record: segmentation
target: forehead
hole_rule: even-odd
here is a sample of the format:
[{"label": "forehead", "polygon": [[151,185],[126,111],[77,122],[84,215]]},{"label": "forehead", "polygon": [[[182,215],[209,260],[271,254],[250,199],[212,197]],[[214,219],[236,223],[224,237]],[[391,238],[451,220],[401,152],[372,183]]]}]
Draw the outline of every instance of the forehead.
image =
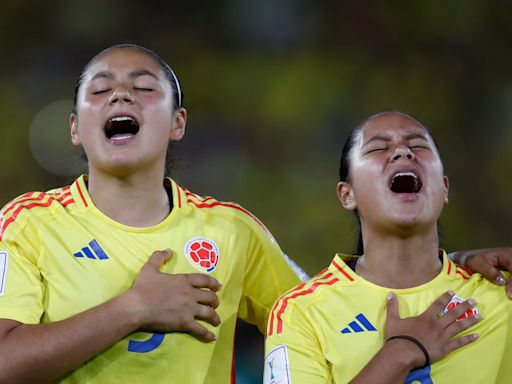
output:
[{"label": "forehead", "polygon": [[367,140],[377,136],[387,137],[388,139],[401,138],[412,135],[419,135],[428,139],[429,141],[432,140],[427,130],[417,121],[408,116],[397,113],[389,113],[374,118],[365,123],[361,131],[361,135],[363,143]]},{"label": "forehead", "polygon": [[86,81],[90,79],[96,74],[100,72],[111,72],[114,76],[119,75],[128,74],[134,71],[143,70],[148,70],[162,80],[164,78],[164,74],[158,62],[149,54],[140,50],[132,48],[115,48],[102,54],[94,59],[87,69],[84,76]]}]

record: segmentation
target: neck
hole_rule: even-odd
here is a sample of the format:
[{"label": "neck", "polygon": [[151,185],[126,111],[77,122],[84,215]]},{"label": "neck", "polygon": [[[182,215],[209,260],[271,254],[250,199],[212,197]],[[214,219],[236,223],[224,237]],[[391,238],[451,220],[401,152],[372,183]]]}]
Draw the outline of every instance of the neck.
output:
[{"label": "neck", "polygon": [[92,200],[97,208],[108,217],[122,224],[134,227],[149,227],[158,224],[167,217],[171,209],[166,191],[163,185],[163,172],[159,172],[132,174],[125,176],[112,176],[91,167],[89,174],[88,183],[88,190]]},{"label": "neck", "polygon": [[400,289],[418,286],[430,281],[441,271],[442,263],[439,258],[437,227],[433,227],[427,232],[417,233],[402,237],[385,233],[377,233],[364,228],[364,246],[365,254],[357,261],[356,272],[367,280],[384,287]]}]

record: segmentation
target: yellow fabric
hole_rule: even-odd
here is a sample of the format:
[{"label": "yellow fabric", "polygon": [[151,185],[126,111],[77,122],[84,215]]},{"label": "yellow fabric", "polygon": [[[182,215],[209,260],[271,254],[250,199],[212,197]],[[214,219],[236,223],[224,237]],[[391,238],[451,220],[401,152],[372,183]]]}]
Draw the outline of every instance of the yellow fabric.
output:
[{"label": "yellow fabric", "polygon": [[[203,198],[187,191],[170,179],[174,207],[170,215],[162,222],[150,228],[133,228],[118,223],[103,215],[94,205],[87,192],[86,180],[83,175],[70,186],[43,193],[28,193],[7,204],[2,211],[0,225],[0,257],[7,263],[0,269],[4,288],[0,292],[0,317],[32,324],[52,322],[66,318],[100,304],[129,289],[141,268],[153,251],[169,248],[175,252],[173,257],[161,270],[170,273],[198,273],[198,269],[185,253],[187,244],[192,239],[209,241],[218,247],[218,265],[210,274],[221,282],[222,288],[219,293],[220,305],[217,310],[222,322],[218,328],[208,326],[217,336],[217,342],[203,343],[186,334],[166,334],[159,345],[160,336],[141,332],[130,335],[62,380],[66,383],[228,383],[231,377],[234,335],[237,316],[264,330],[271,306],[278,296],[300,281],[295,271],[291,268],[274,239],[256,218],[236,204],[219,202],[211,198]],[[129,351],[134,345],[151,351],[145,352]],[[150,340],[156,343],[136,343]]]},{"label": "yellow fabric", "polygon": [[[337,254],[329,267],[307,283],[288,292],[277,301],[272,311],[267,331],[265,371],[264,383],[305,383],[309,384],[326,383],[347,383],[356,376],[383,345],[386,313],[386,296],[390,289],[377,286],[356,275]],[[475,298],[482,321],[462,334],[477,333],[481,336],[472,344],[450,354],[443,359],[420,371],[411,371],[407,383],[510,383],[512,376],[512,303],[507,298],[503,287],[494,286],[477,274],[471,276],[443,255],[443,270],[432,281],[414,288],[393,290],[398,296],[401,317],[415,316],[423,312],[435,299],[448,290],[453,290],[457,296],[463,299]],[[363,324],[364,318],[368,320],[369,326]]]}]

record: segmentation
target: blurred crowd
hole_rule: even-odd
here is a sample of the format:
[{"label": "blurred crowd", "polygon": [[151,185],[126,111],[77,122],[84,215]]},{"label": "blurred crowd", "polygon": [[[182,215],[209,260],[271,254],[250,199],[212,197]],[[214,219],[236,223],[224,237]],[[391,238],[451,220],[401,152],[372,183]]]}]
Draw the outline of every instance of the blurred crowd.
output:
[{"label": "blurred crowd", "polygon": [[[0,6],[0,87],[0,205],[28,190],[42,190],[69,183],[75,175],[85,172],[81,156],[69,143],[69,118],[74,88],[79,72],[89,57],[102,48],[120,42],[139,43],[157,51],[171,65],[182,82],[189,116],[186,137],[176,148],[177,160],[173,176],[183,185],[195,191],[244,205],[264,221],[286,252],[312,275],[326,266],[335,251],[350,252],[354,247],[352,217],[342,212],[335,194],[339,157],[345,136],[361,118],[377,111],[396,108],[411,113],[427,125],[442,148],[451,191],[450,202],[442,219],[443,232],[450,241],[443,244],[448,250],[508,244],[512,227],[512,175],[512,74],[510,70],[512,34],[510,25],[511,3],[497,0],[413,1],[398,0],[376,3],[352,1],[255,0],[123,2],[119,0],[82,2],[77,0],[45,2],[31,0],[23,2],[5,1]],[[250,328],[241,327],[246,353],[239,356],[239,383],[259,382],[258,372],[262,351]]]}]

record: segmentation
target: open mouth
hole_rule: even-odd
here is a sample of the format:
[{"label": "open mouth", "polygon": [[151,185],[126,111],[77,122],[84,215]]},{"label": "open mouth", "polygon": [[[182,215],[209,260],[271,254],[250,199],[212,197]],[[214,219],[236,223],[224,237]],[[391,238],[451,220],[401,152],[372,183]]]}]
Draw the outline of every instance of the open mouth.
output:
[{"label": "open mouth", "polygon": [[421,190],[422,186],[422,182],[420,178],[416,174],[412,172],[397,172],[392,178],[389,187],[393,192],[398,193],[417,193]]},{"label": "open mouth", "polygon": [[139,124],[136,119],[130,116],[117,116],[108,120],[105,124],[105,134],[108,139],[112,139],[116,140],[134,136],[138,133],[139,129]]}]

